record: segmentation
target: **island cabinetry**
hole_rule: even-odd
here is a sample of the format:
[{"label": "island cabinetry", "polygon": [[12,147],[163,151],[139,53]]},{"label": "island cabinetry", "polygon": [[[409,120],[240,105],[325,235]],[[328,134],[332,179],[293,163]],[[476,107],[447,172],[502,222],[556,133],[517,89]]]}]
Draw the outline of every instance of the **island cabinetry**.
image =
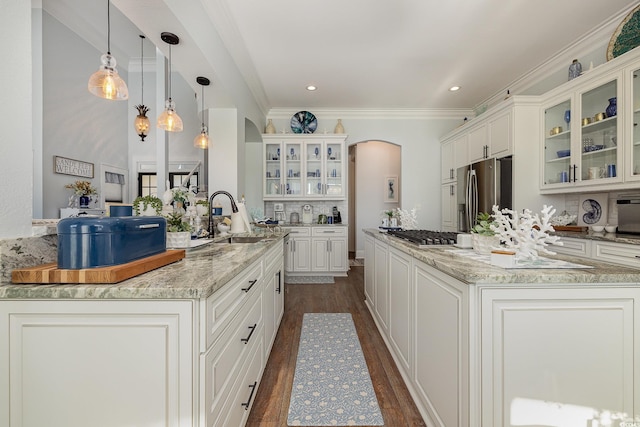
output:
[{"label": "island cabinetry", "polygon": [[[49,285],[46,290],[30,285],[3,285],[20,296],[22,287],[31,288],[22,299],[0,298],[0,425],[10,427],[85,427],[99,420],[101,425],[154,427],[158,425],[177,427],[244,426],[282,315],[283,302],[280,282],[274,281],[282,267],[282,240],[274,243],[257,243],[271,246],[258,256],[241,250],[228,252],[246,254],[250,260],[230,282],[214,283],[221,278],[210,273],[211,269],[225,271],[215,257],[219,253],[217,249],[203,249],[192,259],[157,270],[162,278],[155,272],[112,285]],[[162,289],[165,278],[184,276],[209,282],[205,285],[171,283]],[[200,272],[186,271],[204,263],[212,263]],[[165,292],[172,292],[173,299],[164,299]],[[206,259],[206,251],[211,251],[212,259]]]},{"label": "island cabinetry", "polygon": [[411,372],[414,356],[412,352],[412,342],[411,337],[414,330],[414,296],[412,269],[412,257],[394,248],[389,248],[389,335],[389,343],[393,346],[396,363],[400,364],[407,372]]},{"label": "island cabinetry", "polygon": [[282,242],[279,245],[268,252],[265,257],[265,284],[263,292],[263,308],[265,328],[265,357],[267,357],[271,350],[271,346],[275,339],[280,322],[284,312],[284,267],[282,254],[283,250]]},{"label": "island cabinetry", "polygon": [[389,307],[389,265],[388,261],[389,253],[388,245],[379,241],[375,241],[374,250],[374,259],[373,263],[374,269],[374,287],[375,297],[374,314],[379,327],[384,331],[385,335],[388,333]]},{"label": "island cabinetry", "polygon": [[375,239],[369,235],[365,233],[364,251],[365,255],[364,278],[364,286],[365,302],[372,313],[373,314],[376,301],[375,296]]},{"label": "island cabinetry", "polygon": [[582,257],[591,258],[592,256],[592,245],[593,241],[587,239],[571,238],[561,237],[562,245],[555,245],[549,249],[559,254],[563,254]]},{"label": "island cabinetry", "polygon": [[348,270],[347,233],[347,228],[342,226],[337,226],[333,227],[312,227],[312,266],[311,270],[314,272],[327,272],[338,273],[345,275]]},{"label": "island cabinetry", "polygon": [[288,135],[266,134],[263,137],[263,174],[263,199],[268,200],[295,199],[300,200],[319,199],[342,200],[346,197],[346,154],[345,145],[346,135]]},{"label": "island cabinetry", "polygon": [[[482,426],[548,425],[545,420],[556,419],[563,413],[567,418],[560,425],[568,425],[570,420],[575,425],[603,425],[608,413],[629,420],[638,415],[640,400],[637,394],[640,382],[637,353],[640,343],[640,322],[637,317],[640,294],[637,288],[607,288],[591,289],[583,286],[572,289],[483,289],[481,293]],[[574,410],[582,407],[582,414]]]},{"label": "island cabinetry", "polygon": [[593,241],[593,257],[605,261],[628,266],[635,268],[640,268],[640,245],[627,244],[599,241]]},{"label": "island cabinetry", "polygon": [[469,426],[469,286],[459,282],[418,260],[413,261],[413,282],[415,320],[413,321],[415,329],[413,336],[415,365],[412,379],[420,405],[436,426]]},{"label": "island cabinetry", "polygon": [[2,300],[0,306],[0,425],[11,427],[85,427],[99,420],[102,425],[117,426],[135,425],[140,426],[195,426],[197,422],[195,411],[197,380],[194,375],[198,368],[194,351],[197,346],[193,319],[197,312],[194,301],[88,301]]}]

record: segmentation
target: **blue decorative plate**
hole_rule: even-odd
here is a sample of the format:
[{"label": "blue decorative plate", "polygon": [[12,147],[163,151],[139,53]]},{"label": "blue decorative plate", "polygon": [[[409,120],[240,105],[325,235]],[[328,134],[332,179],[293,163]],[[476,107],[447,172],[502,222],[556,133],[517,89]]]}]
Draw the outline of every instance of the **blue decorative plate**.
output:
[{"label": "blue decorative plate", "polygon": [[298,134],[302,133],[309,134],[314,133],[317,128],[317,120],[315,116],[311,113],[307,111],[301,111],[294,114],[291,119],[291,128],[293,132]]}]

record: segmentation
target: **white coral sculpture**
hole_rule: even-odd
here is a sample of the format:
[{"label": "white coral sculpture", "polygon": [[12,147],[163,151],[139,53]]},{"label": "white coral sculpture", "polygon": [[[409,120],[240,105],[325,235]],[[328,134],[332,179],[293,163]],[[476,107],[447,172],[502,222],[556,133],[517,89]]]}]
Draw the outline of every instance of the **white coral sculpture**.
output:
[{"label": "white coral sculpture", "polygon": [[400,224],[404,230],[410,230],[417,229],[418,225],[417,220],[417,211],[420,209],[417,207],[415,207],[410,211],[403,209],[397,208],[397,212],[400,220]]},{"label": "white coral sculpture", "polygon": [[544,205],[541,212],[541,216],[537,214],[533,215],[530,209],[525,209],[521,215],[516,211],[508,209],[504,209],[500,211],[498,205],[493,205],[493,216],[497,225],[491,227],[496,234],[500,235],[500,239],[504,242],[506,247],[515,250],[518,259],[529,260],[536,260],[539,256],[539,252],[551,255],[556,253],[547,249],[548,244],[559,245],[564,244],[558,240],[561,238],[557,236],[550,236],[549,233],[554,230],[550,223],[550,219],[556,211],[553,207]]}]

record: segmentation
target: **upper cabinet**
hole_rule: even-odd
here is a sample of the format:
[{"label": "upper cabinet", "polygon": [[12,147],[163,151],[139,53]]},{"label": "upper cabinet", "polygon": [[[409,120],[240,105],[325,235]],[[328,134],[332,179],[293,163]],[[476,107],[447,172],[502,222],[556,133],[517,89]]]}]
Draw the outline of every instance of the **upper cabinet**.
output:
[{"label": "upper cabinet", "polygon": [[264,176],[263,183],[263,196],[265,200],[297,199],[301,200],[318,198],[325,199],[340,200],[346,198],[346,154],[345,143],[346,135],[333,135],[264,134],[263,139]]},{"label": "upper cabinet", "polygon": [[541,175],[543,179],[542,188],[561,188],[563,192],[573,187],[578,191],[583,191],[585,186],[590,186],[621,182],[622,178],[618,172],[621,162],[623,149],[619,149],[617,141],[622,141],[620,123],[622,119],[617,113],[616,101],[622,97],[622,76],[620,72],[603,76],[599,79],[586,81],[571,93],[567,93],[543,105],[544,141],[542,159],[543,171]]},{"label": "upper cabinet", "polygon": [[594,191],[610,191],[636,189],[640,180],[640,100],[640,51],[630,51],[551,91],[542,97],[541,119],[542,129],[540,189],[543,194]]}]

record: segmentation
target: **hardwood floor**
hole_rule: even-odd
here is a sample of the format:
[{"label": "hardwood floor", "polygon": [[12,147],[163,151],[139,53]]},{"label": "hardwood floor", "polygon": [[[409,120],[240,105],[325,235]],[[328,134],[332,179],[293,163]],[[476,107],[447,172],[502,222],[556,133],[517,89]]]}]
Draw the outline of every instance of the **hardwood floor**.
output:
[{"label": "hardwood floor", "polygon": [[386,426],[388,427],[426,426],[421,417],[380,334],[364,302],[364,267],[351,267],[348,278],[335,277],[335,284],[302,284],[285,286],[285,312],[246,426],[251,427],[286,427],[289,402],[295,367],[303,314],[307,312],[351,312]]}]

